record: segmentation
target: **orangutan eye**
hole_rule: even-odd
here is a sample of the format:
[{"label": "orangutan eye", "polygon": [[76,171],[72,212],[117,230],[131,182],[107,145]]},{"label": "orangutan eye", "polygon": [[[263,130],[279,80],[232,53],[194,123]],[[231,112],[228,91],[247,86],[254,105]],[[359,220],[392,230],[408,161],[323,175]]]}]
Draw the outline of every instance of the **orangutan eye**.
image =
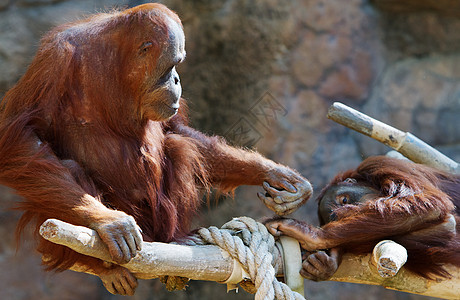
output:
[{"label": "orangutan eye", "polygon": [[350,200],[349,202],[350,198],[349,200],[349,195],[338,195],[337,198],[337,203],[340,205],[344,205],[349,204]]},{"label": "orangutan eye", "polygon": [[147,53],[149,49],[153,46],[153,43],[151,42],[144,42],[141,46],[139,51],[142,55],[143,54]]}]

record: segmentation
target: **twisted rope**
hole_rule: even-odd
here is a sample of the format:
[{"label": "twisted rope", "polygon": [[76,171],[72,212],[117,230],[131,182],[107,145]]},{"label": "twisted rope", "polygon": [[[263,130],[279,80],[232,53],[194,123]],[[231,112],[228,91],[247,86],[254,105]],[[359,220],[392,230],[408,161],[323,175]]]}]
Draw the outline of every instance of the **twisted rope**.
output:
[{"label": "twisted rope", "polygon": [[243,268],[249,275],[257,290],[255,297],[256,300],[269,300],[273,299],[286,300],[306,300],[303,296],[296,292],[294,292],[285,284],[278,281],[275,276],[275,270],[272,264],[273,256],[275,249],[275,242],[273,236],[269,233],[264,225],[248,217],[240,217],[232,220],[223,225],[221,230],[213,226],[207,228],[203,228],[198,231],[198,234],[205,243],[216,245],[228,252],[231,257],[239,261]]}]

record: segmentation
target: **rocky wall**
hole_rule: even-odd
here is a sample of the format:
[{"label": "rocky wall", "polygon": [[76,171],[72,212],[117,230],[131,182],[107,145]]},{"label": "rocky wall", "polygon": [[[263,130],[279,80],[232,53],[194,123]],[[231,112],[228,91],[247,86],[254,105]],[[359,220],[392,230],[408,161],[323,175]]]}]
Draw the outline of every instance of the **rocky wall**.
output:
[{"label": "rocky wall", "polygon": [[[460,149],[460,21],[457,15],[443,12],[441,5],[450,1],[437,1],[436,7],[429,6],[429,1],[412,1],[402,9],[392,9],[392,1],[342,0],[266,0],[262,1],[240,0],[164,0],[165,4],[177,11],[184,23],[187,43],[187,61],[179,68],[185,97],[189,100],[193,126],[208,133],[223,135],[233,144],[254,149],[275,160],[295,168],[311,181],[317,191],[338,172],[355,166],[366,156],[386,153],[388,148],[326,119],[327,108],[335,101],[341,101],[374,117],[418,136],[459,161]],[[3,239],[0,245],[0,297],[6,299],[120,299],[105,292],[97,277],[68,271],[56,274],[43,273],[30,239],[15,254],[14,227],[19,215],[9,209],[19,200],[3,187],[0,191],[0,229]],[[145,1],[0,0],[0,96],[14,84],[24,72],[38,46],[40,36],[52,26],[77,19],[92,13],[140,4]],[[256,198],[257,187],[243,187],[238,189],[234,199],[223,199],[204,206],[195,226],[220,225],[235,216],[246,215],[256,218],[272,214]],[[225,286],[214,283],[192,282],[187,291],[167,293],[158,280],[142,281],[134,299],[210,299],[217,297],[224,299],[253,299],[245,291],[226,293]],[[418,296],[388,291],[382,288],[330,282],[306,282],[307,299],[423,299]],[[313,199],[293,215],[317,223],[315,204]]]}]

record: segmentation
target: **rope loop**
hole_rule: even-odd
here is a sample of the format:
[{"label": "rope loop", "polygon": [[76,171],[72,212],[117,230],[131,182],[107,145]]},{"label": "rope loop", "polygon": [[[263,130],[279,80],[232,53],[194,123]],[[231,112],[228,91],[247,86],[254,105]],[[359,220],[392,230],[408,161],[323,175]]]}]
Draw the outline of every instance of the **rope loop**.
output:
[{"label": "rope loop", "polygon": [[270,300],[274,299],[283,300],[306,300],[303,296],[296,292],[294,292],[285,284],[277,281],[274,266],[273,255],[276,249],[274,237],[268,231],[264,225],[248,217],[239,217],[232,220],[223,225],[221,230],[214,226],[207,228],[203,228],[198,231],[198,235],[205,243],[216,245],[226,251],[230,256],[238,261],[249,276],[257,291],[255,295],[255,300]]}]

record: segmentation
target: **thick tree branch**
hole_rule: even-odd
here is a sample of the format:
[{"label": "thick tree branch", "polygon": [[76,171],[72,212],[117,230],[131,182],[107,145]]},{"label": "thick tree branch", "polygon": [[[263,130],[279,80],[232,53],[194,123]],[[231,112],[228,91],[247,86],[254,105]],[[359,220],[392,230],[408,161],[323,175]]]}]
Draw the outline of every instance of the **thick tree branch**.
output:
[{"label": "thick tree branch", "polygon": [[424,164],[446,172],[460,174],[460,165],[440,152],[408,132],[404,132],[372,118],[341,103],[335,102],[329,109],[327,117],[332,120],[349,128],[375,139],[399,152],[414,162]]},{"label": "thick tree branch", "polygon": [[[142,248],[132,260],[123,266],[127,268],[136,275],[137,278],[146,279],[155,278],[166,275],[186,277],[197,280],[207,280],[220,282],[224,281],[232,274],[233,266],[233,259],[226,253],[216,246],[187,246],[153,242],[155,243],[144,242]],[[95,257],[108,262],[113,262],[107,248],[95,231],[84,227],[76,226],[54,219],[49,219],[41,226],[40,233],[44,238],[52,242],[66,246],[80,253],[90,256]],[[79,266],[75,266],[74,271],[86,271]]]},{"label": "thick tree branch", "polygon": [[[398,272],[399,268],[404,264],[405,256],[405,249],[392,241],[385,241],[378,244],[372,254],[358,256],[345,254],[338,270],[331,280],[336,281],[383,286],[387,288],[417,294],[448,299],[459,299],[460,291],[460,269],[449,266],[445,266],[452,276],[451,280],[435,281],[430,281],[402,269]],[[156,278],[164,275],[181,276],[196,280],[203,280],[223,282],[229,278],[233,271],[234,266],[239,267],[229,255],[216,246],[188,246],[159,243],[152,243],[144,242],[141,250],[129,263],[122,265],[132,271],[138,278],[145,279]],[[95,231],[84,227],[76,226],[57,220],[52,219],[45,222],[41,227],[40,234],[46,239],[55,243],[67,246],[80,253],[111,262],[111,258],[106,247],[100,239]],[[81,272],[88,272],[78,265],[71,269]],[[283,270],[277,270],[277,274],[282,274]]]},{"label": "thick tree branch", "polygon": [[[453,266],[446,266],[446,268],[452,276],[450,280],[435,281],[427,280],[408,271],[403,268],[393,277],[381,277],[377,271],[374,265],[375,258],[371,254],[365,255],[357,255],[345,254],[338,270],[330,280],[334,281],[374,285],[379,285],[386,288],[410,293],[447,299],[460,299],[460,269]],[[395,257],[399,257],[397,253]]]}]

